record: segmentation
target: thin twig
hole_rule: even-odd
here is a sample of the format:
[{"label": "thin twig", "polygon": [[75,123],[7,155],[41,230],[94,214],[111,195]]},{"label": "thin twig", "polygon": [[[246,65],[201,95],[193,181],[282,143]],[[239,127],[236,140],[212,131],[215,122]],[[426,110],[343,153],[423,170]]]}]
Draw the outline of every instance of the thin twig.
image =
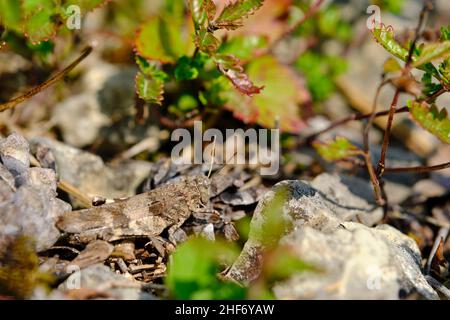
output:
[{"label": "thin twig", "polygon": [[434,242],[434,243],[429,255],[426,266],[426,274],[429,274],[431,269],[432,261],[434,257],[435,256],[441,242],[441,241],[445,241],[447,237],[449,232],[449,228],[447,227],[441,227],[439,230]]},{"label": "thin twig", "polygon": [[[387,126],[385,130],[384,135],[380,158],[377,165],[377,178],[381,179],[384,173],[386,156],[387,151],[389,146],[390,138],[394,115],[396,111],[398,101],[401,91],[399,88],[397,88],[394,95],[389,111]],[[417,42],[420,37],[420,32],[424,24],[427,12],[432,8],[430,1],[426,0],[421,11],[418,24],[415,31],[414,38],[409,49],[407,60],[402,72],[403,77],[409,73],[412,64],[414,51],[416,47]]]},{"label": "thin twig", "polygon": [[364,136],[363,141],[364,139],[364,149],[366,153],[370,153],[369,136],[370,130],[373,126],[373,122],[376,116],[376,112],[378,101],[379,96],[383,87],[391,81],[388,79],[386,79],[381,82],[376,91],[376,92],[372,106],[372,108],[368,122],[364,129],[363,136]]},{"label": "thin twig", "polygon": [[369,175],[370,179],[372,183],[375,195],[375,197],[377,204],[381,206],[385,205],[385,199],[384,199],[382,190],[374,168],[372,164],[371,156],[370,152],[364,152],[363,154],[365,162]]},{"label": "thin twig", "polygon": [[427,166],[407,167],[395,167],[389,168],[389,167],[384,169],[385,172],[394,173],[402,173],[409,172],[420,173],[424,173],[441,170],[445,169],[450,168],[450,162],[447,162],[442,164],[431,166]]},{"label": "thin twig", "polygon": [[[334,129],[335,128],[352,121],[356,121],[370,118],[373,114],[374,118],[386,116],[389,114],[389,111],[381,111],[374,114],[370,113],[366,114],[353,114],[347,117],[335,121],[326,128],[317,132],[312,134],[299,143],[299,145],[303,145],[309,143],[314,140],[319,136]],[[396,110],[396,113],[404,113],[409,111],[409,107],[403,107]]]},{"label": "thin twig", "polygon": [[383,176],[385,165],[386,154],[388,149],[393,121],[393,119],[397,109],[397,105],[400,94],[400,90],[398,88],[395,92],[389,111],[387,125],[386,129],[385,129],[383,141],[380,158],[377,165],[377,178],[379,179]]},{"label": "thin twig", "polygon": [[58,184],[58,188],[60,189],[77,199],[83,207],[88,208],[92,207],[92,199],[77,188],[69,183],[65,181],[60,180]]},{"label": "thin twig", "polygon": [[73,69],[82,61],[92,52],[92,48],[90,46],[83,50],[82,54],[74,61],[68,66],[64,69],[58,72],[47,80],[41,84],[22,95],[7,102],[3,104],[0,104],[0,112],[5,110],[14,108],[19,104],[24,102],[39,93],[46,89],[61,79],[66,75]]}]

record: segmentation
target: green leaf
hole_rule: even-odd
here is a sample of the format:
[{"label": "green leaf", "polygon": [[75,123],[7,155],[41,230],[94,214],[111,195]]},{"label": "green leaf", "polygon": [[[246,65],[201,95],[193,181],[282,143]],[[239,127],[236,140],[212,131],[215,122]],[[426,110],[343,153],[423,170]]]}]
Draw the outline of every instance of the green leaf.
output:
[{"label": "green leaf", "polygon": [[201,28],[196,36],[195,35],[194,41],[197,48],[201,51],[206,53],[210,55],[214,54],[218,49],[220,45],[220,40],[215,37],[211,32],[208,32],[206,28]]},{"label": "green leaf", "polygon": [[61,15],[61,8],[52,0],[24,0],[22,3],[22,8],[23,30],[24,34],[32,43],[36,44],[42,41],[46,41],[55,36],[59,25],[55,22]]},{"label": "green leaf", "polygon": [[192,16],[196,30],[198,30],[205,25],[206,22],[213,20],[217,9],[214,1],[210,0],[189,0],[189,6]]},{"label": "green leaf", "polygon": [[233,244],[220,241],[213,242],[200,238],[193,238],[178,246],[171,258],[168,268],[168,274],[166,279],[166,283],[175,299],[244,299],[247,290],[233,283],[222,282],[216,275],[221,271],[221,264],[225,264],[230,265],[235,259],[239,252]]},{"label": "green leaf", "polygon": [[238,91],[248,96],[252,96],[256,94],[260,93],[263,87],[258,87],[253,84],[248,75],[244,72],[244,68],[240,65],[240,61],[234,55],[216,54],[213,58],[219,69],[231,82]]},{"label": "green leaf", "polygon": [[227,99],[226,107],[233,112],[235,117],[247,123],[256,123],[264,127],[270,128],[274,128],[276,124],[276,119],[279,119],[280,127],[283,131],[297,134],[304,124],[301,118],[300,105],[309,100],[309,96],[300,79],[292,69],[285,65],[280,64],[274,57],[267,55],[256,58],[249,63],[246,69],[248,76],[258,85],[264,85],[264,89],[259,94],[252,97],[246,97],[231,91],[223,91],[222,96]]},{"label": "green leaf", "polygon": [[175,78],[179,81],[196,79],[198,77],[199,73],[198,67],[199,67],[196,63],[196,61],[186,56],[182,56],[177,62],[177,64],[174,72]]},{"label": "green leaf", "polygon": [[441,27],[440,31],[441,35],[441,37],[440,35],[441,40],[445,41],[450,40],[450,25],[446,26],[448,27]]},{"label": "green leaf", "polygon": [[142,71],[137,73],[135,81],[136,91],[140,98],[144,100],[148,103],[152,103],[161,105],[163,100],[164,86],[164,81],[159,77],[153,76],[149,74],[144,74]]},{"label": "green leaf", "polygon": [[421,53],[413,65],[415,67],[419,67],[423,65],[439,59],[445,59],[450,57],[450,40],[446,41],[439,43],[433,43],[424,45],[421,49]]},{"label": "green leaf", "polygon": [[16,31],[20,31],[21,15],[20,2],[18,1],[4,0],[0,0],[0,23],[8,29]]},{"label": "green leaf", "polygon": [[442,88],[442,85],[439,83],[434,83],[433,80],[432,74],[427,72],[423,75],[421,80],[422,86],[422,93],[426,96],[431,96]]},{"label": "green leaf", "polygon": [[236,0],[236,1],[228,3],[222,11],[217,19],[212,24],[217,28],[224,28],[228,30],[234,30],[242,26],[243,26],[243,20],[249,16],[255,13],[263,4],[264,0]]},{"label": "green leaf", "polygon": [[420,103],[416,101],[408,101],[408,105],[411,114],[414,120],[418,123],[425,129],[437,137],[441,140],[446,143],[450,143],[450,120],[448,117],[447,110],[444,108],[440,110],[434,104],[430,106],[424,102]]},{"label": "green leaf", "polygon": [[450,84],[450,58],[448,58],[441,63],[439,67],[439,71],[442,76],[447,84]]},{"label": "green leaf", "polygon": [[268,43],[267,38],[263,36],[258,36],[239,36],[229,39],[219,48],[218,52],[222,54],[231,54],[241,60],[248,60],[252,59],[257,51],[266,47]]},{"label": "green leaf", "polygon": [[330,162],[340,160],[351,158],[359,155],[363,152],[359,148],[354,145],[345,138],[343,137],[336,137],[335,140],[330,141],[326,142],[314,141],[313,146],[322,158]]},{"label": "green leaf", "polygon": [[381,45],[390,53],[400,59],[406,61],[408,57],[408,50],[400,45],[395,39],[393,28],[390,26],[387,27],[383,24],[378,25],[380,26],[374,28],[372,32],[377,42]]},{"label": "green leaf", "polygon": [[33,44],[39,44],[40,42],[47,41],[55,36],[67,17],[65,9],[71,5],[77,5],[83,14],[108,1],[106,0],[69,0],[65,1],[57,0],[25,0],[21,1],[0,0],[0,20],[5,27],[16,32],[22,32],[29,41]]}]

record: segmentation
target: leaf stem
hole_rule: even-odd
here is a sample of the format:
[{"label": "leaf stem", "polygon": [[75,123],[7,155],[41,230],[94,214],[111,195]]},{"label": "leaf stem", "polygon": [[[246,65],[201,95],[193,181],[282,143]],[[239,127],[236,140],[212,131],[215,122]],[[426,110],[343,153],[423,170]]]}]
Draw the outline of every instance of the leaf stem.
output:
[{"label": "leaf stem", "polygon": [[400,94],[400,90],[396,89],[391,105],[389,110],[387,126],[385,130],[384,135],[380,158],[377,165],[377,176],[379,180],[382,176],[383,176],[386,156],[390,140],[391,131],[393,122],[394,114],[396,113],[398,101]]}]

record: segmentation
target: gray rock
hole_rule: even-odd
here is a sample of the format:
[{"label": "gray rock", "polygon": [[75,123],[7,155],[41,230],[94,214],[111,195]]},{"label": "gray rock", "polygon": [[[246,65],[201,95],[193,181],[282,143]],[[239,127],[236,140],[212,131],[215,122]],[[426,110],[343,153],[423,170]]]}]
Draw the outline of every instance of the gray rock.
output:
[{"label": "gray rock", "polygon": [[134,67],[118,67],[94,58],[95,63],[91,64],[81,80],[83,93],[69,98],[63,101],[56,106],[53,116],[53,120],[62,131],[64,141],[73,146],[81,148],[92,144],[99,139],[103,140],[101,145],[106,145],[109,151],[121,152],[147,138],[155,137],[155,145],[148,151],[155,151],[159,146],[159,130],[157,126],[143,125],[137,124],[135,118],[135,96],[134,79],[138,70]]},{"label": "gray rock", "polygon": [[420,270],[420,252],[415,242],[397,230],[387,225],[381,225],[375,228],[370,228],[358,223],[350,222],[343,222],[341,227],[325,231],[307,226],[297,230],[282,240],[283,243],[292,247],[298,257],[304,261],[318,268],[320,272],[313,272],[309,271],[295,275],[286,281],[278,284],[273,288],[275,295],[278,299],[303,299],[307,298],[320,299],[398,299],[400,290],[407,292],[416,291],[428,299],[438,299],[437,295],[428,284]]},{"label": "gray rock", "polygon": [[[345,183],[346,179],[334,175],[323,174],[310,183],[299,181],[285,181],[278,184],[261,200],[257,207],[252,220],[249,238],[240,255],[226,275],[227,278],[247,285],[258,277],[263,261],[264,251],[268,245],[276,245],[276,242],[268,244],[258,237],[257,230],[263,229],[266,222],[264,210],[278,191],[287,190],[287,196],[279,218],[291,222],[279,242],[290,246],[301,260],[321,271],[309,271],[292,275],[289,279],[274,286],[273,291],[278,299],[397,299],[401,290],[408,293],[415,290],[428,299],[434,299],[438,297],[434,290],[430,287],[421,273],[420,264],[420,252],[414,241],[390,226],[384,225],[373,228],[368,227],[376,221],[375,217],[380,215],[364,200],[350,190],[358,190],[359,194],[365,194],[362,184],[352,184],[350,189]],[[369,226],[348,220],[358,220],[364,222]]]},{"label": "gray rock", "polygon": [[71,206],[56,197],[57,180],[55,172],[51,169],[37,168],[29,168],[29,146],[27,141],[22,137],[16,134],[12,134],[0,143],[0,155],[4,165],[0,165],[0,247],[8,238],[20,235],[25,235],[34,238],[37,252],[48,249],[56,242],[60,234],[54,223],[65,212],[71,210]]},{"label": "gray rock", "polygon": [[95,264],[85,269],[75,272],[66,279],[58,288],[59,290],[82,289],[80,288],[91,289],[96,291],[105,293],[114,299],[129,300],[151,300],[156,299],[153,295],[141,291],[139,283],[122,275],[114,273],[109,267],[101,264]]},{"label": "gray rock", "polygon": [[110,125],[110,121],[106,115],[100,112],[100,106],[94,94],[90,93],[84,93],[79,95],[73,96],[61,102],[55,107],[54,116],[56,122],[61,129],[63,135],[64,141],[73,146],[78,147],[83,147],[89,145],[94,142],[103,126]]},{"label": "gray rock", "polygon": [[117,198],[126,197],[134,195],[136,189],[148,175],[151,167],[150,163],[139,161],[130,161],[114,167],[105,165],[102,159],[95,155],[48,138],[40,137],[35,137],[31,142],[33,150],[39,145],[50,149],[54,156],[56,161],[57,172],[61,179],[75,186],[81,191],[90,196],[97,196],[107,198]]},{"label": "gray rock", "polygon": [[1,159],[5,167],[15,176],[19,175],[27,171],[29,167],[30,163],[29,152],[29,146],[27,141],[23,137],[16,133],[14,133],[5,138],[0,143],[0,149]]},{"label": "gray rock", "polygon": [[335,214],[340,219],[346,221],[358,221],[370,226],[379,222],[383,216],[382,210],[374,205],[374,199],[372,187],[367,181],[355,177],[342,175],[324,173],[316,177],[309,185],[316,190],[314,199],[305,203],[305,211],[308,211],[308,214],[312,214],[318,205],[322,206]]}]

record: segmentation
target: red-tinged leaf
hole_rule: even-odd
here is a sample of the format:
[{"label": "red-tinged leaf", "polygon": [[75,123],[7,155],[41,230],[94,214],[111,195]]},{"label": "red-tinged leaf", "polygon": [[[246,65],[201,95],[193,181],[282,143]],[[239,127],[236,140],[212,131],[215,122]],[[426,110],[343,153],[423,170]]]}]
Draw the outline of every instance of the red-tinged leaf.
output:
[{"label": "red-tinged leaf", "polygon": [[271,128],[275,127],[277,118],[279,120],[280,128],[285,132],[298,133],[305,125],[301,118],[300,106],[311,99],[301,80],[295,72],[287,66],[280,64],[273,56],[261,56],[249,63],[246,69],[248,76],[258,85],[264,85],[264,89],[258,94],[252,97],[243,96],[235,91],[229,90],[222,93],[223,98],[228,100],[225,107],[233,112],[234,116],[247,123],[256,123],[264,127]]},{"label": "red-tinged leaf", "polygon": [[396,40],[392,26],[385,26],[382,22],[372,30],[374,37],[379,44],[387,51],[401,60],[406,61],[408,56],[408,50],[400,45]]},{"label": "red-tinged leaf", "polygon": [[244,71],[244,68],[240,65],[240,61],[232,55],[224,54],[219,54],[214,56],[214,59],[219,69],[232,83],[237,90],[242,93],[249,96],[260,93],[264,86],[259,87],[255,86],[248,76]]},{"label": "red-tinged leaf", "polygon": [[164,81],[159,78],[150,76],[145,74],[139,71],[135,79],[136,91],[140,98],[148,103],[152,103],[161,105],[163,100],[164,86]]},{"label": "red-tinged leaf", "polygon": [[424,102],[420,103],[415,101],[408,101],[408,105],[411,114],[414,120],[418,123],[425,129],[437,137],[441,140],[446,143],[450,143],[450,120],[447,113],[447,110],[444,108],[440,110],[434,104],[430,106]]},{"label": "red-tinged leaf", "polygon": [[201,51],[206,53],[210,55],[214,54],[218,49],[221,43],[219,39],[216,38],[213,34],[209,32],[204,28],[202,28],[199,32],[194,38],[194,42],[197,48]]},{"label": "red-tinged leaf", "polygon": [[330,162],[339,160],[348,159],[356,156],[361,155],[362,151],[357,147],[351,143],[344,137],[336,137],[335,140],[330,141],[326,142],[314,141],[313,146],[322,158]]},{"label": "red-tinged leaf", "polygon": [[249,16],[255,13],[263,4],[265,0],[236,0],[227,4],[222,11],[219,16],[212,24],[215,28],[224,28],[228,30],[235,30],[243,25],[243,20]]}]

